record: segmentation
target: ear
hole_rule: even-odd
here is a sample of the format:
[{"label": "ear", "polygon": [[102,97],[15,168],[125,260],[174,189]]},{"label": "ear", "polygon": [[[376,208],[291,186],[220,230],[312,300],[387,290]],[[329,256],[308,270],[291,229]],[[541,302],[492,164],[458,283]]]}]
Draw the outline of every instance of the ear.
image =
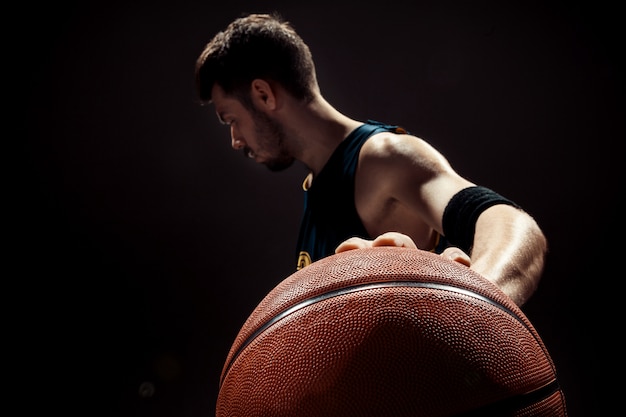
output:
[{"label": "ear", "polygon": [[264,80],[260,79],[256,79],[252,81],[251,88],[251,94],[252,100],[260,109],[275,110],[277,105],[275,92],[270,83]]}]

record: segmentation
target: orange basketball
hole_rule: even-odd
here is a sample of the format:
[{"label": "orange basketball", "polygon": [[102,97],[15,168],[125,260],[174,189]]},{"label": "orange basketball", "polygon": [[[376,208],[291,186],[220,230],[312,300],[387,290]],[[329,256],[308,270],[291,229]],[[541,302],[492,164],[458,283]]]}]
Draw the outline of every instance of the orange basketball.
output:
[{"label": "orange basketball", "polygon": [[468,268],[429,252],[405,248],[380,247],[347,251],[322,259],[286,278],[264,298],[243,325],[228,354],[221,376],[216,408],[216,417],[292,416],[296,417],[405,416],[567,416],[565,398],[559,386],[553,361],[536,330],[521,310],[496,286]]}]

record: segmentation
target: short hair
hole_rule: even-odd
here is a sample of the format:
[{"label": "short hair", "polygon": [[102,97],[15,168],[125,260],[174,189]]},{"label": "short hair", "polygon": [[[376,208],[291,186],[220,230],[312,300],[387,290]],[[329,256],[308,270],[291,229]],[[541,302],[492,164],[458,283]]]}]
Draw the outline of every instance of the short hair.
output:
[{"label": "short hair", "polygon": [[250,105],[249,91],[251,82],[257,78],[276,81],[296,98],[307,102],[312,100],[317,83],[312,55],[309,48],[291,25],[275,12],[270,14],[250,14],[232,21],[225,30],[218,32],[204,48],[196,62],[195,72],[197,93],[202,103],[211,102],[211,92],[214,85],[219,85],[227,94],[236,96],[245,104]]}]

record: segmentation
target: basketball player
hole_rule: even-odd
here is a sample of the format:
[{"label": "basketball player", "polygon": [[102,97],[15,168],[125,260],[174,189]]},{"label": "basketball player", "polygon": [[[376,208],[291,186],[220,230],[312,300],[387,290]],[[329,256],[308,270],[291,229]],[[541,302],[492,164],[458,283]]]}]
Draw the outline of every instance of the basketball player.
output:
[{"label": "basketball player", "polygon": [[536,289],[543,270],[548,243],[535,220],[514,202],[488,188],[473,183],[457,174],[441,154],[424,140],[409,133],[401,127],[378,122],[356,120],[338,111],[321,94],[310,50],[290,24],[277,15],[251,14],[235,20],[208,43],[197,60],[195,73],[199,98],[203,104],[213,103],[219,121],[230,128],[232,147],[273,171],[285,170],[297,159],[311,171],[303,183],[305,198],[304,211],[296,253],[295,266],[300,269],[321,258],[337,252],[381,245],[403,246],[431,251],[463,263],[496,284],[518,305],[523,305]]}]

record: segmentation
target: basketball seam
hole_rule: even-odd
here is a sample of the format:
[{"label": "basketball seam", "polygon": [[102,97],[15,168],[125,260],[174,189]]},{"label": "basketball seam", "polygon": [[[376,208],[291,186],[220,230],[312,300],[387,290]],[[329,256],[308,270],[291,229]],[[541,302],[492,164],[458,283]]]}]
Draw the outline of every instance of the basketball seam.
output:
[{"label": "basketball seam", "polygon": [[386,282],[359,284],[334,290],[309,298],[298,303],[277,314],[260,327],[245,340],[233,355],[225,368],[220,383],[221,387],[230,369],[241,353],[247,346],[263,332],[276,323],[292,313],[308,306],[330,298],[365,290],[384,288],[401,287],[426,288],[444,290],[462,294],[484,301],[498,308],[511,316],[524,326],[535,339],[537,338],[529,326],[515,314],[512,310],[489,298],[472,291],[445,284],[406,281],[388,281]]},{"label": "basketball seam", "polygon": [[560,385],[556,379],[543,386],[529,392],[504,399],[471,411],[456,415],[454,417],[479,417],[498,416],[511,415],[515,412],[525,408],[531,407],[550,397],[561,390]]}]

